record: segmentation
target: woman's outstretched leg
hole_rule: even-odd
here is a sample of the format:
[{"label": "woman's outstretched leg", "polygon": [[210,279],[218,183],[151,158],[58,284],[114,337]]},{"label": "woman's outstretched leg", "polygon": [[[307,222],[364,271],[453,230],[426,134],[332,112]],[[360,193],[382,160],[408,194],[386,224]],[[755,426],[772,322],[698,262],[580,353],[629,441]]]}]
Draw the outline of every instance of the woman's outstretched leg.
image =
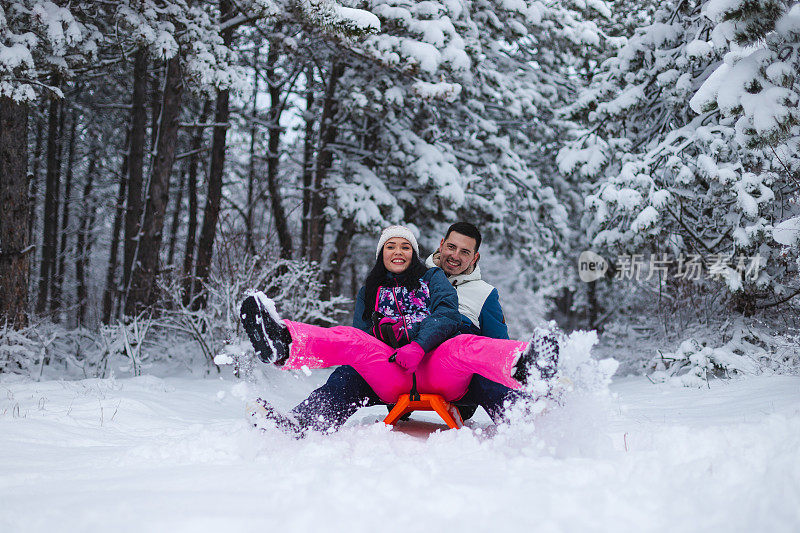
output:
[{"label": "woman's outstretched leg", "polygon": [[341,365],[350,365],[364,378],[380,399],[388,403],[396,403],[398,395],[409,391],[412,379],[397,365],[388,361],[393,350],[383,342],[356,328],[345,326],[326,328],[280,319],[271,300],[259,292],[247,297],[241,307],[242,322],[258,356],[265,362],[274,363],[289,369],[298,369],[304,367],[315,369]]},{"label": "woman's outstretched leg", "polygon": [[342,326],[325,328],[286,320],[286,324],[292,339],[289,356],[284,365],[286,368],[297,369],[305,367],[312,369],[343,365],[350,365],[365,379],[381,400],[387,403],[395,403],[400,394],[407,393],[411,386],[411,377],[397,364],[387,361],[394,350],[383,342],[354,327]]}]

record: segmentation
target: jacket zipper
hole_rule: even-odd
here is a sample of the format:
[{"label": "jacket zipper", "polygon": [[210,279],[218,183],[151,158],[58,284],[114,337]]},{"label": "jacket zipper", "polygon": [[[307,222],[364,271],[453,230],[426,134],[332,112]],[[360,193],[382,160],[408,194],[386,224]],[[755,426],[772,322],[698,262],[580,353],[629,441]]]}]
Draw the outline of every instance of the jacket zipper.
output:
[{"label": "jacket zipper", "polygon": [[399,303],[396,292],[395,293],[395,288],[399,288],[399,285],[395,279],[395,287],[392,288],[392,293],[397,307],[400,314],[406,336],[408,341],[410,342],[410,338],[407,323],[406,325],[405,315]]}]

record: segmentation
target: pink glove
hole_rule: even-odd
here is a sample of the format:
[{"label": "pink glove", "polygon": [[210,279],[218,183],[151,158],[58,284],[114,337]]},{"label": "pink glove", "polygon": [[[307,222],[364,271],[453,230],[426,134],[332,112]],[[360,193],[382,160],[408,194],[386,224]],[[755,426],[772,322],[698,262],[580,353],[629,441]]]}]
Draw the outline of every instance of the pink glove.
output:
[{"label": "pink glove", "polygon": [[421,361],[425,354],[424,349],[416,342],[412,342],[398,349],[390,356],[389,361],[395,362],[407,371],[405,373],[413,373]]}]

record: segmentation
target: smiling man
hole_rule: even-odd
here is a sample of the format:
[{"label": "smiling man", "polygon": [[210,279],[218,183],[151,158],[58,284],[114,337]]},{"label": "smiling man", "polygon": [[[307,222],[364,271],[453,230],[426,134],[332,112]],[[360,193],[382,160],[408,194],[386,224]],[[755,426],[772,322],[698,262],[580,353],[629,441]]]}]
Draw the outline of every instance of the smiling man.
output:
[{"label": "smiling man", "polygon": [[445,236],[441,241],[438,250],[427,259],[426,264],[429,268],[438,266],[444,271],[451,283],[457,289],[461,318],[460,333],[476,334],[499,339],[508,339],[508,333],[497,289],[482,280],[478,261],[480,257],[479,249],[481,242],[481,235],[477,227],[467,222],[458,222],[450,226]]}]

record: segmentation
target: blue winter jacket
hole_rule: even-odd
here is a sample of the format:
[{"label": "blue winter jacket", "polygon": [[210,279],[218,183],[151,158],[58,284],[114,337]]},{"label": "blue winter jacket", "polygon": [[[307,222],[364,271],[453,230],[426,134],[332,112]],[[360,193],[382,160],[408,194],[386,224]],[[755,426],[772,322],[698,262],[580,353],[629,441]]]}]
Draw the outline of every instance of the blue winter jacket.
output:
[{"label": "blue winter jacket", "polygon": [[[421,282],[427,284],[429,294],[428,303],[428,310],[430,314],[420,322],[412,325],[409,331],[409,336],[412,342],[417,342],[427,353],[438,347],[441,343],[458,333],[460,319],[457,293],[453,286],[449,283],[445,274],[439,267],[428,269],[421,279]],[[356,298],[353,322],[353,326],[371,334],[372,323],[368,320],[364,320],[363,316],[365,307],[365,287],[361,287]],[[389,273],[385,282],[387,286],[395,285],[397,276]]]}]

